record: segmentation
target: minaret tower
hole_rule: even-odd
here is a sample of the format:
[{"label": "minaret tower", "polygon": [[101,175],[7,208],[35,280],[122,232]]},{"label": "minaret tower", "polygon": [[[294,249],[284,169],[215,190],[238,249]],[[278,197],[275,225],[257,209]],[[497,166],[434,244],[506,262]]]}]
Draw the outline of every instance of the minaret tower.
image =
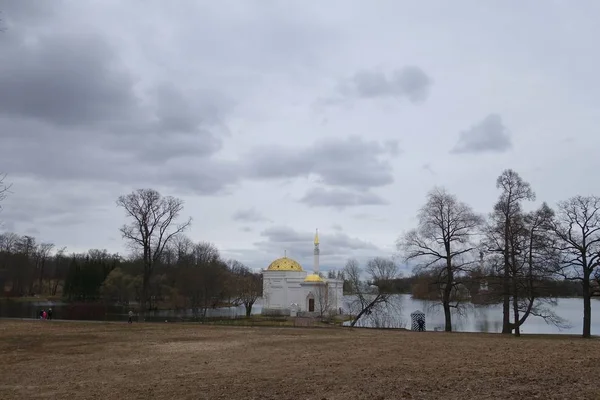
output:
[{"label": "minaret tower", "polygon": [[317,275],[319,274],[319,254],[320,256],[319,241],[318,230],[317,228],[314,240],[314,264],[313,273]]}]

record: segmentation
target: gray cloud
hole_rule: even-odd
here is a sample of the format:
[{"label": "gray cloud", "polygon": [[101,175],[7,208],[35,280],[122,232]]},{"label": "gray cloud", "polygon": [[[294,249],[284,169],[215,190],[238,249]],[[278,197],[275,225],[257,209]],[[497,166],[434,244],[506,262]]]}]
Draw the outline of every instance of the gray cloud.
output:
[{"label": "gray cloud", "polygon": [[246,158],[250,160],[248,169],[252,177],[262,179],[282,179],[292,177],[307,177],[311,175],[317,176],[324,184],[342,187],[363,188],[384,186],[393,183],[394,177],[390,159],[399,153],[398,143],[394,141],[379,142],[375,141],[367,141],[357,136],[351,136],[343,139],[334,138],[321,141],[303,149],[271,147],[262,147],[253,150]]},{"label": "gray cloud", "polygon": [[265,217],[262,213],[258,212],[255,208],[251,208],[247,209],[243,209],[239,210],[234,213],[232,218],[236,221],[251,222],[262,222],[269,221],[269,219]]},{"label": "gray cloud", "polygon": [[[187,158],[179,154],[177,159],[170,157],[167,161],[147,156],[140,158],[134,157],[140,150],[135,147],[127,147],[117,150],[103,145],[104,141],[92,139],[87,143],[76,137],[77,131],[70,134],[40,126],[38,132],[40,139],[29,142],[16,138],[5,138],[0,149],[0,157],[11,175],[34,177],[40,179],[56,181],[87,182],[91,181],[117,183],[130,186],[142,187],[150,185],[177,189],[181,192],[189,192],[203,195],[223,193],[240,178],[237,164],[191,154]],[[0,127],[14,126],[10,122],[0,119]],[[36,124],[22,123],[17,126],[34,128]],[[169,145],[164,145],[162,149],[168,149]],[[159,151],[157,147],[151,151]]]},{"label": "gray cloud", "polygon": [[[100,188],[96,185],[83,185],[76,191],[68,191],[68,184],[38,183],[28,180],[15,180],[15,187],[19,188],[5,200],[6,212],[2,213],[2,217],[7,223],[6,230],[13,229],[20,232],[41,228],[51,228],[60,224],[62,228],[91,222],[91,215],[100,214],[107,210],[116,208],[114,203],[108,204],[101,198],[107,193],[112,194],[109,188]],[[46,199],[40,202],[39,199]]]},{"label": "gray cloud", "polygon": [[16,230],[16,225],[13,221],[7,222],[0,219],[0,229],[1,229],[6,232],[15,232]]},{"label": "gray cloud", "polygon": [[5,46],[0,55],[0,129],[3,133],[3,142],[0,151],[3,167],[13,175],[32,176],[43,179],[82,181],[94,180],[144,186],[160,182],[164,186],[202,194],[222,193],[239,180],[239,171],[233,162],[218,161],[212,158],[222,147],[221,136],[228,134],[223,121],[234,105],[227,97],[209,89],[198,92],[192,88],[181,89],[173,84],[159,83],[147,90],[136,90],[137,81],[122,61],[116,49],[103,37],[93,33],[52,30],[26,31],[18,23],[27,14],[14,7],[11,22],[15,24],[6,34]]},{"label": "gray cloud", "polygon": [[208,86],[198,90],[192,90],[184,96],[184,88],[178,88],[172,83],[162,83],[150,91],[151,98],[155,100],[156,116],[159,121],[158,125],[159,131],[180,132],[197,132],[198,128],[208,125],[218,125],[235,106],[235,102],[223,93]]},{"label": "gray cloud", "polygon": [[[254,243],[254,249],[228,249],[222,253],[227,258],[234,258],[257,270],[265,268],[275,259],[286,255],[296,260],[308,271],[312,270],[313,260],[313,246],[314,232],[301,232],[287,226],[279,226],[266,229],[259,234],[264,240]],[[386,251],[373,244],[344,234],[339,229],[335,229],[333,233],[319,231],[321,247],[320,267],[322,271],[333,270],[342,270],[348,258],[355,258],[363,262]]]},{"label": "gray cloud", "polygon": [[353,214],[353,218],[357,220],[363,220],[376,221],[380,222],[385,221],[385,218],[380,217],[376,215],[369,213],[362,212],[360,213]]},{"label": "gray cloud", "polygon": [[345,98],[359,98],[368,99],[389,97],[398,99],[405,98],[414,103],[424,101],[427,97],[433,80],[419,67],[415,66],[406,66],[392,72],[389,76],[379,71],[373,71],[363,70],[358,72],[351,77],[340,84],[339,92]]},{"label": "gray cloud", "polygon": [[389,203],[379,195],[365,191],[353,191],[339,188],[329,189],[318,187],[309,190],[300,201],[312,207],[330,207],[340,209],[351,207],[370,205],[385,205]]},{"label": "gray cloud", "polygon": [[[7,31],[16,26],[21,29],[24,26],[30,26],[38,23],[43,20],[54,16],[63,4],[63,0],[57,0],[51,3],[49,2],[22,1],[4,1],[0,6],[0,17],[4,22]],[[20,26],[18,24],[26,24]]]},{"label": "gray cloud", "polygon": [[[278,226],[265,229],[261,232],[261,236],[268,240],[256,243],[257,247],[268,248],[279,247],[282,245],[289,245],[296,249],[298,254],[304,257],[312,255],[313,251],[312,243],[314,238],[315,232],[299,232],[291,228],[283,226]],[[331,234],[323,231],[319,231],[320,242],[324,244],[321,249],[321,256],[333,255],[354,250],[376,250],[379,248],[371,243],[361,240],[357,238],[353,238],[344,233],[338,232]]]},{"label": "gray cloud", "polygon": [[[254,268],[266,268],[270,262],[286,253],[290,257],[296,259],[307,270],[312,270],[314,232],[301,232],[287,226],[277,226],[263,230],[260,234],[265,240],[254,243],[256,250],[241,249],[228,251],[226,256],[238,259]],[[321,246],[321,270],[342,269],[348,258],[355,257],[360,260],[366,260],[381,253],[381,249],[374,244],[350,236],[339,231],[331,233],[319,230]]]},{"label": "gray cloud", "polygon": [[504,125],[500,116],[496,114],[490,114],[484,120],[465,131],[460,132],[459,139],[457,143],[451,152],[458,154],[463,153],[506,152],[512,148],[512,144],[510,135],[507,129]]},{"label": "gray cloud", "polygon": [[137,103],[133,90],[134,81],[131,75],[122,68],[115,66],[115,52],[105,40],[96,35],[82,33],[77,35],[51,34],[38,36],[36,41],[31,42],[11,31],[7,32],[9,46],[5,46],[0,57],[0,85],[3,89],[0,93],[0,113],[7,116],[31,117],[61,126],[73,126],[127,118]]},{"label": "gray cloud", "polygon": [[423,170],[428,172],[432,175],[437,175],[430,163],[426,163],[422,165],[422,168]]}]

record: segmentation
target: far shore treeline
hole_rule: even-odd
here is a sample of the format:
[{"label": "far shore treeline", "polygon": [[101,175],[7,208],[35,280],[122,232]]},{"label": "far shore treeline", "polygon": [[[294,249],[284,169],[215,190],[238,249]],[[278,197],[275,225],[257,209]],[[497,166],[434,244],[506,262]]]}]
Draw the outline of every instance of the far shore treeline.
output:
[{"label": "far shore treeline", "polygon": [[[452,331],[451,308],[460,308],[467,302],[479,304],[503,304],[503,332],[519,335],[521,326],[530,315],[541,316],[551,323],[560,324],[560,318],[553,314],[550,306],[560,297],[583,297],[583,337],[591,336],[591,297],[600,295],[600,198],[596,196],[575,196],[552,207],[545,203],[530,212],[527,205],[536,199],[533,189],[513,170],[504,170],[497,180],[498,200],[487,215],[480,215],[444,189],[437,187],[428,193],[423,207],[419,210],[417,226],[402,233],[397,240],[398,258],[388,259],[376,254],[362,268],[355,259],[349,259],[345,266],[327,272],[328,276],[344,280],[344,291],[352,300],[349,305],[355,322],[385,309],[391,295],[402,293],[441,303],[446,317],[445,330]],[[208,242],[194,242],[184,235],[192,220],[180,221],[184,203],[179,199],[163,195],[152,189],[141,189],[117,198],[117,205],[125,211],[126,223],[119,231],[132,250],[126,257],[97,248],[78,255],[50,243],[40,242],[31,236],[7,232],[0,234],[0,295],[9,299],[34,297],[73,302],[129,305],[133,303],[142,318],[147,311],[159,309],[191,309],[197,318],[205,318],[207,309],[232,305],[245,305],[248,317],[253,305],[262,294],[262,277],[238,260],[225,260],[215,246]],[[411,276],[400,276],[397,263],[405,263],[413,268]],[[0,175],[0,201],[9,193],[4,174]]]}]

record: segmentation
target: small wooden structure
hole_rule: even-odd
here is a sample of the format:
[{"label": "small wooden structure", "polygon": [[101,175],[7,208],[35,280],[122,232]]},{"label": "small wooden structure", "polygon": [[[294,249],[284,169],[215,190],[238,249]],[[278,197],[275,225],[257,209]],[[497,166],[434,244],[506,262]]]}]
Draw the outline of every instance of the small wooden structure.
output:
[{"label": "small wooden structure", "polygon": [[424,331],[426,330],[425,319],[425,315],[422,311],[418,310],[417,310],[412,313],[411,312],[412,327],[412,331]]}]

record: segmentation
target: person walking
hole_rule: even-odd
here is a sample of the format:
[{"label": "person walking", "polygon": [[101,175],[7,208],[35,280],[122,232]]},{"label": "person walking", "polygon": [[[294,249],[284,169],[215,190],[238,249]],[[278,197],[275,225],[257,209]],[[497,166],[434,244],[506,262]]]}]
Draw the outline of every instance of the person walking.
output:
[{"label": "person walking", "polygon": [[48,320],[51,320],[52,318],[53,312],[52,308],[49,308],[48,313],[47,311],[47,316]]},{"label": "person walking", "polygon": [[134,315],[132,311],[130,310],[128,314],[128,323],[130,324],[132,323],[133,315]]},{"label": "person walking", "polygon": [[43,309],[42,315],[42,319],[45,320],[47,319],[47,312],[44,310]]}]

